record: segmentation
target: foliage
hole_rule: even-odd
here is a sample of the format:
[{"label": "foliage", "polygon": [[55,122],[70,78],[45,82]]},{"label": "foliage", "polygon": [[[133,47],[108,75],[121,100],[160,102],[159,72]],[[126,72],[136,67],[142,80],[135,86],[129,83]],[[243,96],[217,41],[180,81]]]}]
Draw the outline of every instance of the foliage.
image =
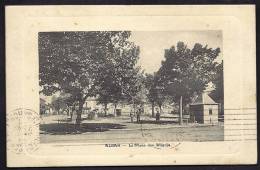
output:
[{"label": "foliage", "polygon": [[184,99],[184,104],[190,102],[191,97],[196,93],[198,94],[202,92],[206,88],[207,84],[211,81],[214,74],[214,69],[217,64],[215,61],[220,52],[220,48],[213,49],[206,46],[196,43],[192,49],[190,49],[182,42],[178,42],[176,47],[174,46],[169,49],[165,50],[165,59],[162,63],[161,67],[158,72],[159,80],[158,80],[163,89],[162,92],[165,96],[167,95],[171,96],[171,97],[174,102],[178,102],[178,101],[182,95]]},{"label": "foliage", "polygon": [[[151,102],[153,107],[154,107],[155,104],[159,106],[160,110],[164,102],[168,99],[168,95],[165,95],[164,92],[164,88],[160,82],[159,83],[160,78],[158,74],[156,73],[152,74],[154,75],[150,74],[146,74],[146,87],[148,90],[147,99],[148,97],[149,102]],[[154,115],[154,108],[153,108],[152,107],[152,112]]]},{"label": "foliage", "polygon": [[215,69],[215,73],[213,77],[212,83],[213,83],[215,88],[210,94],[210,95],[214,100],[215,101],[219,103],[223,103],[224,95],[224,87],[223,80],[224,82],[223,75],[223,62],[222,60],[221,64],[217,65]]},{"label": "foliage", "polygon": [[145,82],[145,86],[148,91],[147,95],[148,101],[152,103],[156,102],[157,91],[156,87],[157,85],[155,77],[155,74],[146,74],[145,79],[146,77]]},{"label": "foliage", "polygon": [[84,102],[88,97],[95,96],[98,94],[104,98],[118,101],[120,92],[119,84],[116,82],[118,78],[123,79],[124,77],[118,77],[118,73],[125,75],[131,70],[132,70],[137,61],[139,53],[139,48],[134,45],[134,43],[127,41],[130,35],[130,31],[91,31],[89,32],[43,32],[39,33],[39,49],[40,71],[40,85],[44,89],[40,91],[46,95],[51,95],[58,91],[64,92],[70,94],[73,101],[79,103],[79,107],[77,120],[80,121],[80,116]]},{"label": "foliage", "polygon": [[[139,57],[139,48],[135,44],[131,42],[126,39],[123,41],[119,39],[115,41],[114,50],[114,55],[109,57],[107,61],[104,66],[106,71],[102,75],[102,81],[100,81],[100,89],[97,94],[98,94],[98,101],[106,106],[109,103],[114,103],[115,107],[119,101],[127,100],[128,94],[132,93],[130,88],[126,88],[129,86],[134,87],[133,81],[137,79],[133,76],[138,74],[139,70],[135,66]],[[129,33],[127,39],[130,35]]]},{"label": "foliage", "polygon": [[97,84],[102,71],[106,71],[104,68],[107,56],[111,54],[113,46],[111,38],[117,34],[116,32],[49,32],[47,33],[39,33],[39,47],[40,69],[40,84],[43,88],[42,92],[47,95],[52,94],[57,91],[63,91],[78,97],[79,100],[87,96],[93,96],[98,88]]},{"label": "foliage", "polygon": [[127,101],[130,101],[136,104],[140,104],[141,105],[145,102],[146,98],[146,90],[144,84],[144,77],[143,72],[142,72],[140,67],[138,67],[128,72],[126,77],[125,77],[121,83],[121,85],[123,88],[123,94]]},{"label": "foliage", "polygon": [[220,64],[215,67],[215,74],[214,74],[212,82],[214,86],[214,90],[209,94],[215,102],[220,103],[220,115],[223,115],[224,113],[224,87],[223,70],[223,60]]},{"label": "foliage", "polygon": [[64,98],[62,97],[54,97],[56,96],[52,97],[51,105],[54,110],[59,114],[60,112],[60,110],[62,110],[66,109],[66,105],[64,101]]}]

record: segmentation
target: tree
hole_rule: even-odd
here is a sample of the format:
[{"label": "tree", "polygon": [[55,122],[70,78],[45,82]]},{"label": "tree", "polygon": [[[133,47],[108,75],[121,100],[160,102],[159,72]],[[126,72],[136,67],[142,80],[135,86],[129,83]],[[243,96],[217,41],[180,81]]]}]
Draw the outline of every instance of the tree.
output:
[{"label": "tree", "polygon": [[216,65],[215,69],[215,73],[212,79],[212,83],[214,84],[214,90],[209,94],[216,102],[221,104],[221,114],[223,115],[224,98],[224,87],[223,70],[223,59],[222,62],[220,64]]},{"label": "tree", "polygon": [[105,72],[103,72],[103,76],[100,82],[100,89],[98,93],[98,99],[99,103],[105,104],[105,115],[108,102],[109,103],[113,103],[115,108],[114,109],[114,114],[116,113],[116,109],[119,102],[126,100],[128,94],[130,89],[126,87],[135,85],[130,83],[135,80],[135,75],[139,73],[139,68],[135,67],[136,64],[139,58],[139,53],[140,49],[133,42],[118,40],[114,41],[115,44],[113,57],[108,60],[105,66]]},{"label": "tree", "polygon": [[213,49],[206,46],[196,43],[192,49],[190,49],[182,42],[178,42],[176,47],[174,46],[169,49],[165,50],[165,61],[162,61],[162,64],[158,72],[159,80],[159,84],[163,85],[163,93],[170,96],[174,102],[178,102],[182,97],[184,105],[190,102],[192,96],[196,93],[198,94],[203,92],[210,81],[211,81],[214,74],[214,69],[217,64],[215,61],[220,52],[220,48]]},{"label": "tree", "polygon": [[136,107],[137,106],[143,106],[144,103],[146,99],[146,90],[144,84],[145,79],[144,76],[144,72],[140,70],[142,69],[139,67],[135,67],[137,68],[133,69],[127,73],[123,79],[121,80],[124,80],[120,83],[122,88],[122,92],[125,99],[133,104],[134,111],[135,113]]},{"label": "tree", "polygon": [[116,84],[113,80],[114,77],[110,76],[112,75],[108,75],[103,78],[105,79],[100,85],[101,87],[99,92],[98,93],[98,99],[99,104],[104,104],[105,108],[105,117],[107,114],[107,106],[109,103],[113,103],[115,107],[115,111],[116,109],[117,104],[122,98],[121,87]]},{"label": "tree", "polygon": [[135,52],[131,54],[128,54],[128,56],[132,56],[132,65],[130,61],[125,61],[125,66],[124,64],[120,67],[116,67],[115,66],[116,70],[112,76],[106,75],[111,78],[104,79],[106,80],[102,83],[102,87],[99,93],[99,101],[105,105],[108,103],[113,103],[115,107],[115,111],[116,110],[117,104],[120,102],[130,102],[134,105],[133,106],[135,110],[136,105],[143,105],[146,99],[146,90],[144,84],[144,74],[140,67],[134,67],[138,59],[139,51],[139,47],[138,49],[137,47]]},{"label": "tree", "polygon": [[164,94],[164,86],[159,82],[159,78],[157,73],[156,72],[152,75],[153,74],[146,74],[146,80],[145,85],[148,90],[147,97],[149,102],[151,102],[152,106],[152,117],[156,116],[155,115],[154,110],[155,105],[158,105],[160,109],[160,114],[162,111],[162,107],[163,103],[167,100],[167,95]]},{"label": "tree", "polygon": [[[129,31],[92,31],[88,32],[43,32],[39,33],[39,49],[40,71],[40,84],[43,88],[42,93],[49,96],[57,91],[60,91],[71,94],[72,98],[78,103],[79,108],[77,112],[76,124],[79,126],[81,119],[82,108],[87,98],[92,96],[96,96],[101,88],[100,84],[105,81],[104,75],[114,73],[118,70],[123,69],[127,70],[134,66],[133,63],[136,63],[136,55],[138,55],[138,48],[133,43],[128,41],[130,35]],[[122,67],[125,63],[129,68]],[[124,55],[129,53],[133,55]]]},{"label": "tree", "polygon": [[155,117],[154,106],[155,108],[155,103],[157,98],[156,95],[157,97],[157,92],[155,78],[155,72],[153,76],[153,74],[146,74],[145,86],[148,91],[147,96],[148,100],[152,105],[152,117]]},{"label": "tree", "polygon": [[54,109],[56,112],[57,110],[57,114],[60,114],[60,111],[62,111],[66,109],[66,103],[64,102],[64,98],[61,96],[57,97],[53,96],[52,98],[51,105]]}]

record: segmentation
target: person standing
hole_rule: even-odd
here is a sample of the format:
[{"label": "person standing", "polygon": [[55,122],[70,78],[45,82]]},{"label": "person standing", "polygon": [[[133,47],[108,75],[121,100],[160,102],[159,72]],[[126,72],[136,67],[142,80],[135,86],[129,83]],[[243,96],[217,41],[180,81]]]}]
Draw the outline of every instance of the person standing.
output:
[{"label": "person standing", "polygon": [[140,117],[141,113],[140,109],[138,109],[136,114],[137,116],[137,122],[140,122]]},{"label": "person standing", "polygon": [[160,114],[158,110],[157,109],[156,116],[156,121],[159,121],[160,119]]},{"label": "person standing", "polygon": [[131,122],[135,121],[134,120],[134,115],[131,110],[130,115]]}]

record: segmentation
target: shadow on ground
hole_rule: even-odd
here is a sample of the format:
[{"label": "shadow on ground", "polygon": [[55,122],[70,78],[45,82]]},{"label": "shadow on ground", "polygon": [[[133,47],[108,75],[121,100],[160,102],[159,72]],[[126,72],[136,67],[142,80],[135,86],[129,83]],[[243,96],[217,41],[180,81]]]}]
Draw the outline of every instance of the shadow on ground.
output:
[{"label": "shadow on ground", "polygon": [[161,120],[160,121],[150,120],[141,120],[141,122],[136,122],[136,121],[133,123],[141,124],[139,123],[146,124],[157,124],[161,125],[159,124],[163,125],[170,124],[175,124],[179,122],[175,121],[171,121],[173,120],[169,121]]},{"label": "shadow on ground", "polygon": [[[50,124],[41,124],[40,127],[41,134],[61,135],[68,134],[74,134],[76,131],[75,126],[74,124],[64,123],[52,123]],[[112,129],[122,129],[126,128],[125,125],[120,124],[106,123],[82,123],[77,133],[94,132],[103,132],[108,131]]]}]

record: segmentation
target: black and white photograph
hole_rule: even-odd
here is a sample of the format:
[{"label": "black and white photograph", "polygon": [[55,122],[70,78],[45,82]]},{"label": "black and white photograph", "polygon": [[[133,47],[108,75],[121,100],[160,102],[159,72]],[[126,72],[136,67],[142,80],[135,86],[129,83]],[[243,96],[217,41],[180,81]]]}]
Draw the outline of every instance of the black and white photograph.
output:
[{"label": "black and white photograph", "polygon": [[73,142],[99,143],[110,142],[163,142],[186,141],[200,142],[211,141],[224,141],[224,101],[222,45],[222,31],[206,31],[86,31],[64,32],[38,32],[39,63],[40,123],[40,143]]},{"label": "black and white photograph", "polygon": [[256,96],[255,9],[254,5],[125,5],[88,5],[46,6],[7,6],[6,11],[6,87],[7,101],[6,105],[7,167],[96,166],[185,165],[255,164],[257,160],[257,127]]}]

